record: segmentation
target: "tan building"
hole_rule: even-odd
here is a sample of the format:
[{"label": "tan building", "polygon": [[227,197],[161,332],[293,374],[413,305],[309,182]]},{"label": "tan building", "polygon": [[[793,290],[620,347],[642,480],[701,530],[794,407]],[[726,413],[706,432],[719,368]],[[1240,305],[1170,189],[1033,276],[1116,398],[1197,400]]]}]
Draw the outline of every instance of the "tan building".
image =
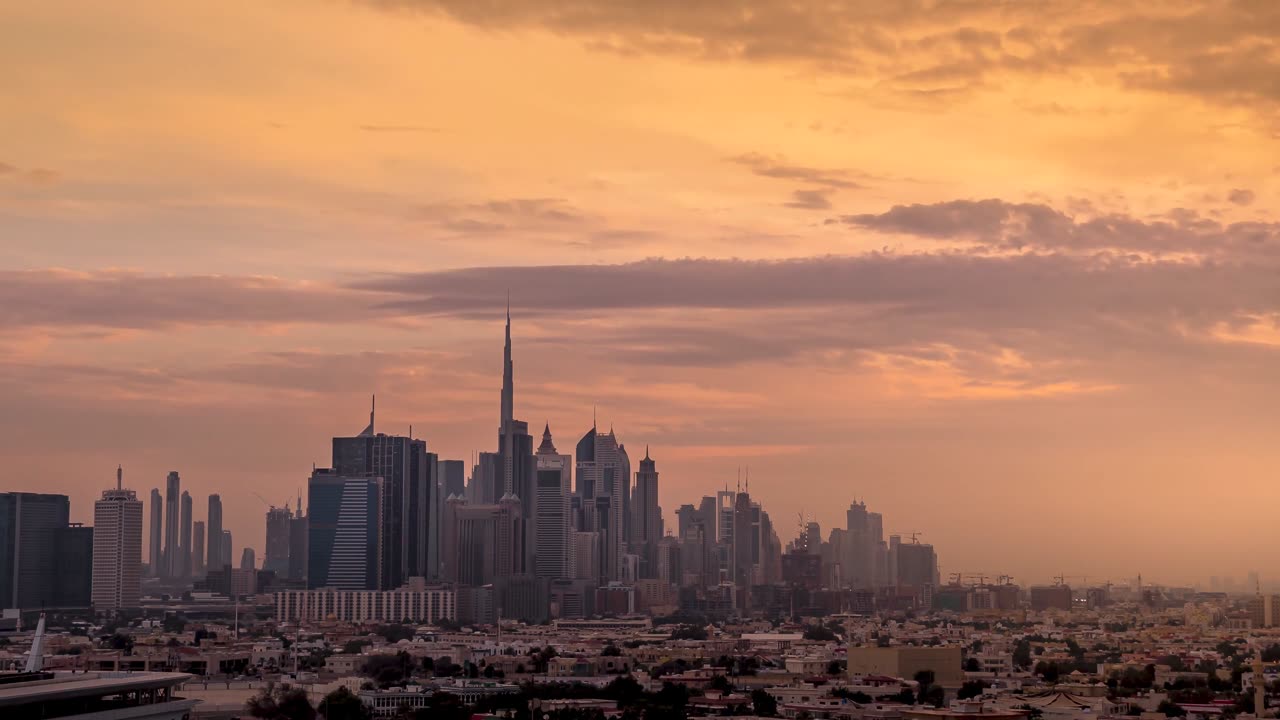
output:
[{"label": "tan building", "polygon": [[1267,628],[1280,626],[1280,596],[1274,595],[1258,595],[1249,599],[1247,607],[1251,623],[1253,628]]},{"label": "tan building", "polygon": [[895,647],[852,647],[847,650],[848,672],[851,677],[877,675],[912,680],[919,671],[928,670],[933,672],[936,683],[946,686],[959,686],[964,682],[961,648],[957,646],[925,647],[918,646],[899,646]]}]

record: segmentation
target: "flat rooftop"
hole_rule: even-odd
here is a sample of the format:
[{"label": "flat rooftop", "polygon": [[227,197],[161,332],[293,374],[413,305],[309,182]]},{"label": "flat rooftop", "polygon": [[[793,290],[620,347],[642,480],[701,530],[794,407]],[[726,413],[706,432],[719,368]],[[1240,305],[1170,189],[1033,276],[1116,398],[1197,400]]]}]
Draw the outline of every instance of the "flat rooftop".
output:
[{"label": "flat rooftop", "polygon": [[153,672],[90,672],[86,673],[54,673],[54,677],[0,685],[0,708],[38,702],[81,697],[100,697],[128,691],[172,687],[190,680],[193,676],[183,673]]}]

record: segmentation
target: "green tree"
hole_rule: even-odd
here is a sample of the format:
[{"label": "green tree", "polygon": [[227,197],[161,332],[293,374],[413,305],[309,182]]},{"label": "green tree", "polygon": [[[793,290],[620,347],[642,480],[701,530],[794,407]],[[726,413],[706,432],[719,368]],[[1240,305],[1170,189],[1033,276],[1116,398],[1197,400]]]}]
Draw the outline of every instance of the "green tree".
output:
[{"label": "green tree", "polygon": [[168,633],[182,633],[187,623],[185,615],[181,613],[167,613],[162,622],[163,630]]},{"label": "green tree", "polygon": [[989,686],[985,681],[979,680],[974,681],[965,681],[957,692],[957,698],[963,700],[981,696]]},{"label": "green tree", "polygon": [[122,651],[126,655],[131,655],[134,646],[134,642],[131,635],[119,633],[117,632],[106,639],[106,644],[110,649]]},{"label": "green tree", "polygon": [[965,672],[981,672],[981,666],[977,658],[971,657],[965,661],[964,668]]},{"label": "green tree", "polygon": [[890,701],[906,705],[913,705],[916,701],[916,694],[908,687],[903,687],[895,694],[888,697]]},{"label": "green tree", "polygon": [[843,687],[836,687],[831,689],[832,696],[845,699],[858,704],[867,704],[873,702],[873,698],[864,692],[860,691],[851,691]]},{"label": "green tree", "polygon": [[305,690],[296,687],[290,688],[269,684],[258,694],[246,701],[245,710],[253,717],[262,720],[314,720],[317,712],[311,705]]},{"label": "green tree", "polygon": [[345,654],[360,654],[366,646],[372,645],[372,642],[366,639],[357,639],[348,641],[344,645],[342,651]]},{"label": "green tree", "polygon": [[755,691],[751,691],[751,709],[758,715],[766,717],[776,717],[778,714],[778,701],[774,700],[773,696],[762,689],[755,689]]},{"label": "green tree", "polygon": [[1176,704],[1168,700],[1162,700],[1155,711],[1163,713],[1168,717],[1179,717],[1187,715],[1187,711]]},{"label": "green tree", "polygon": [[804,639],[819,642],[828,642],[837,640],[836,635],[830,628],[820,625],[812,625],[805,629],[803,635]]},{"label": "green tree", "polygon": [[397,624],[390,624],[381,626],[377,630],[378,634],[383,636],[388,642],[393,644],[401,640],[412,640],[415,635],[416,629],[410,626]]},{"label": "green tree", "polygon": [[1056,683],[1060,675],[1060,669],[1056,663],[1052,662],[1041,661],[1036,664],[1035,670],[1035,674],[1042,676],[1045,681],[1051,683]]},{"label": "green tree", "polygon": [[346,687],[341,687],[326,695],[322,700],[319,707],[319,714],[326,720],[367,720],[371,717],[371,713],[361,700]]},{"label": "green tree", "polygon": [[1025,638],[1018,641],[1013,652],[1012,657],[1013,663],[1017,666],[1023,668],[1030,667],[1032,662],[1030,640]]},{"label": "green tree", "polygon": [[675,640],[689,640],[704,641],[708,639],[708,633],[704,627],[684,625],[676,628],[671,634],[670,639]]}]

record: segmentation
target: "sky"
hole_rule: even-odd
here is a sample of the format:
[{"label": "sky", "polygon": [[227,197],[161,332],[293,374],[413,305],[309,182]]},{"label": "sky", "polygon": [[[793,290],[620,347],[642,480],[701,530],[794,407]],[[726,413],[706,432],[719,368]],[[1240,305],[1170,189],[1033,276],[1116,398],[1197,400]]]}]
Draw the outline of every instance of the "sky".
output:
[{"label": "sky", "polygon": [[302,494],[312,465],[327,466],[330,437],[360,432],[376,392],[380,431],[413,432],[443,457],[463,459],[496,448],[505,299],[512,301],[517,414],[569,452],[597,415],[638,459],[647,444],[658,467],[665,515],[745,475],[786,543],[802,518],[837,527],[855,498],[884,514],[886,528],[935,544],[943,572],[1005,574],[1033,583],[1058,575],[1192,582],[1277,567],[1280,546],[1273,542],[1280,462],[1280,4],[1264,0],[899,0],[734,0],[312,0],[100,3],[0,0],[0,408],[4,489],[69,493],[74,520],[91,521],[92,502],[123,464],[125,483],[144,497],[178,469],[202,520],[209,492],[221,493],[236,546],[263,547],[265,507]]}]

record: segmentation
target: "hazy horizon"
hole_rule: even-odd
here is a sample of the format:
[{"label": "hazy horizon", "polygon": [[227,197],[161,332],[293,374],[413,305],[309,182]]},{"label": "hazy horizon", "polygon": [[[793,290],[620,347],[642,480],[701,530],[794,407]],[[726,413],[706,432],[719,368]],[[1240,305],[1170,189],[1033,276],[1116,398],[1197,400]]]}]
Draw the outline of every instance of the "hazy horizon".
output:
[{"label": "hazy horizon", "polygon": [[130,4],[0,3],[0,313],[0,449],[10,472],[3,489],[70,494],[73,521],[91,522],[93,501],[123,464],[125,483],[144,499],[177,469],[202,521],[208,493],[219,492],[236,547],[262,548],[264,505],[303,496],[312,464],[328,467],[330,438],[359,433],[376,392],[379,431],[420,436],[441,458],[466,460],[497,445],[504,304],[512,298],[516,415],[537,439],[545,422],[565,455],[592,423],[614,428],[635,464],[648,444],[661,475],[660,500],[669,528],[677,507],[735,483],[742,468],[785,544],[802,514],[821,522],[824,539],[856,498],[884,515],[886,534],[917,532],[937,549],[940,569],[1041,582],[1058,575],[1191,583],[1277,566],[1267,509],[1280,500],[1276,407],[1280,405],[1280,147],[1280,5],[1236,0],[1002,3],[741,1],[730,10],[703,3],[624,1],[291,0],[193,5],[144,0]]}]

